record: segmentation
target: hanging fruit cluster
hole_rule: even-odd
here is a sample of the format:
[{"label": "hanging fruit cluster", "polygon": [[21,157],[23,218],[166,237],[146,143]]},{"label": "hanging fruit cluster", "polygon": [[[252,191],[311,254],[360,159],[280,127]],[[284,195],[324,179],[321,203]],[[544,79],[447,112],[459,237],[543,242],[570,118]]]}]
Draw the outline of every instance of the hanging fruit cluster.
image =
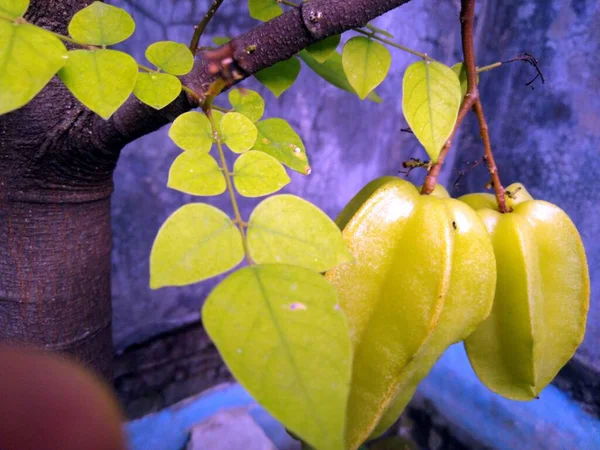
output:
[{"label": "hanging fruit cluster", "polygon": [[512,193],[506,202],[514,211],[503,215],[497,211],[494,195],[473,193],[458,200],[450,198],[444,188],[438,185],[432,195],[422,195],[410,182],[394,177],[383,177],[370,182],[351,201],[337,220],[355,261],[330,270],[326,276],[338,290],[340,304],[348,319],[354,353],[351,388],[347,411],[346,438],[349,448],[355,448],[369,438],[380,434],[393,424],[408,403],[420,382],[449,345],[464,340],[470,361],[480,380],[493,391],[512,399],[526,400],[535,398],[573,354],[583,337],[589,300],[589,279],[584,249],[576,228],[564,212],[550,203],[534,200],[521,185],[510,186],[507,191]]}]

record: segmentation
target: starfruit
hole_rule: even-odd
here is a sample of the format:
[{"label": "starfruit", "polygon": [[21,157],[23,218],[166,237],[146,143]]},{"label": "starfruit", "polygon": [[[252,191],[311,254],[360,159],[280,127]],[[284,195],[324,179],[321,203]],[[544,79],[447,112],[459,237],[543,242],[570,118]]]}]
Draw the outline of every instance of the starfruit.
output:
[{"label": "starfruit", "polygon": [[348,319],[354,352],[352,383],[347,410],[346,437],[348,448],[356,449],[369,437],[379,422],[384,419],[380,427],[386,428],[394,422],[415,391],[417,385],[448,346],[465,338],[491,311],[496,275],[494,255],[487,231],[475,212],[465,204],[450,198],[444,189],[438,185],[433,195],[423,197],[411,183],[395,177],[383,177],[370,182],[350,202],[338,219],[345,240],[355,259],[352,263],[340,266],[325,275],[338,289],[340,304]]},{"label": "starfruit", "polygon": [[471,364],[479,379],[491,390],[510,399],[525,400],[536,398],[572,356],[583,339],[589,302],[590,290],[588,270],[583,244],[576,228],[566,213],[553,204],[532,198],[521,184],[513,184],[506,189],[510,194],[506,200],[513,212],[502,214],[497,211],[495,199],[491,194],[469,194],[459,199],[476,209],[489,231],[495,251],[497,270],[497,283],[492,313],[464,343]]}]

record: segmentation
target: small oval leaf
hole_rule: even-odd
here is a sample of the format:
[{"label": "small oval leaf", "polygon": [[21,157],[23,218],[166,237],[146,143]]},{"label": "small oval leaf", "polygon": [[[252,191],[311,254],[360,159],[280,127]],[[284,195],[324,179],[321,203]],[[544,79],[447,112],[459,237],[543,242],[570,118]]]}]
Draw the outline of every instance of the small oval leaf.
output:
[{"label": "small oval leaf", "polygon": [[436,161],[443,146],[453,129],[462,99],[460,81],[454,72],[448,67],[438,62],[429,60],[414,63],[408,67],[404,75],[402,108],[406,119],[412,131],[428,153],[432,161]]},{"label": "small oval leaf", "polygon": [[350,84],[361,99],[365,99],[368,94],[384,80],[388,73],[391,65],[391,56],[386,47],[375,41],[362,36],[351,38],[345,45],[342,54],[342,66]]},{"label": "small oval leaf", "polygon": [[180,80],[174,76],[169,74],[153,73],[139,73],[133,93],[142,102],[158,110],[162,109],[178,97],[181,92],[182,88]]},{"label": "small oval leaf", "polygon": [[27,10],[29,6],[29,0],[0,0],[0,15],[6,16],[6,18],[10,19],[14,19],[23,16]]},{"label": "small oval leaf", "polygon": [[[344,72],[342,64],[342,58],[341,54],[337,52],[333,52],[325,62],[321,64],[314,58],[304,50],[299,53],[300,58],[318,75],[325,80],[336,87],[351,93],[356,94],[355,90],[350,84]],[[377,103],[381,103],[381,99],[375,91],[371,91],[366,98]]]},{"label": "small oval leaf", "polygon": [[234,153],[242,153],[252,148],[256,140],[258,132],[256,127],[252,121],[242,114],[233,112],[225,114],[221,120],[220,126],[221,130],[221,136],[222,142],[226,144]]},{"label": "small oval leaf", "polygon": [[68,52],[68,59],[66,64],[58,73],[59,77],[76,98],[93,111],[105,119],[109,118],[127,99],[134,89],[138,75],[138,66],[135,60],[127,54],[119,51],[105,49],[92,51],[84,50],[76,50]]},{"label": "small oval leaf", "polygon": [[254,145],[254,150],[265,152],[292,169],[303,174],[308,174],[312,171],[309,165],[305,147],[300,137],[285,120],[278,118],[274,118],[261,121],[256,124],[258,131],[258,136]]},{"label": "small oval leaf", "polygon": [[245,197],[258,197],[271,194],[279,190],[290,182],[290,179],[286,172],[284,167],[273,157],[265,153],[257,151],[250,151],[240,156],[236,161],[234,165],[234,184],[238,192]]},{"label": "small oval leaf", "polygon": [[192,284],[221,274],[237,266],[245,256],[241,232],[224,212],[210,205],[199,203],[194,203],[183,206],[172,214],[161,227],[154,241],[150,259],[150,285],[152,289],[168,286],[182,286]]},{"label": "small oval leaf", "polygon": [[295,434],[317,449],[340,450],[345,449],[344,440],[345,411],[350,382],[351,348],[348,327],[344,316],[337,304],[336,292],[322,276],[304,268],[279,264],[246,267],[232,274],[212,291],[202,308],[202,322],[233,375],[250,393],[255,399]]},{"label": "small oval leaf", "polygon": [[191,152],[185,152],[177,157],[170,169],[167,187],[189,194],[201,196],[212,196],[222,194],[226,189],[226,181],[223,173],[220,167],[214,158],[207,154],[198,154]]},{"label": "small oval leaf", "polygon": [[247,243],[252,259],[258,263],[279,263],[290,264],[305,267],[320,272],[325,271],[343,263],[351,261],[352,257],[344,243],[340,229],[327,215],[314,205],[304,199],[291,195],[278,195],[266,199],[256,207],[251,216],[248,224]]},{"label": "small oval leaf", "polygon": [[337,48],[340,42],[341,35],[333,35],[307,47],[306,51],[316,60],[320,63],[324,63],[331,55]]},{"label": "small oval leaf", "polygon": [[256,122],[262,118],[265,108],[265,101],[257,92],[247,89],[234,89],[229,92],[228,97],[231,104],[235,111],[244,115],[249,118],[252,122]]},{"label": "small oval leaf", "polygon": [[69,25],[68,29],[70,36],[79,42],[85,44],[106,46],[116,44],[125,40],[131,36],[135,29],[135,23],[133,19],[124,9],[109,5],[99,1],[95,1],[90,5],[76,13],[73,17]]},{"label": "small oval leaf", "polygon": [[[4,68],[0,72],[0,115],[22,107],[35,97],[54,75],[66,62],[67,51],[62,42],[50,33],[40,28],[27,24],[15,24],[0,19],[0,67]],[[22,5],[15,4],[11,10],[16,12],[22,10]]]},{"label": "small oval leaf", "polygon": [[187,151],[203,154],[209,152],[213,144],[213,136],[211,124],[205,114],[193,111],[180,115],[173,123],[168,134],[175,144],[180,148]]},{"label": "small oval leaf", "polygon": [[299,61],[295,58],[291,58],[277,63],[272,66],[262,70],[255,74],[256,79],[270,90],[276,97],[278,97],[289,88],[290,88],[297,78],[301,68]]},{"label": "small oval leaf", "polygon": [[185,75],[191,71],[194,63],[194,58],[191,52],[187,46],[181,43],[170,41],[160,41],[152,44],[148,47],[145,53],[146,58],[153,64],[160,69],[170,74],[180,76]]},{"label": "small oval leaf", "polygon": [[262,21],[268,21],[282,14],[283,11],[279,3],[275,0],[248,0],[248,7],[250,15],[253,18]]}]

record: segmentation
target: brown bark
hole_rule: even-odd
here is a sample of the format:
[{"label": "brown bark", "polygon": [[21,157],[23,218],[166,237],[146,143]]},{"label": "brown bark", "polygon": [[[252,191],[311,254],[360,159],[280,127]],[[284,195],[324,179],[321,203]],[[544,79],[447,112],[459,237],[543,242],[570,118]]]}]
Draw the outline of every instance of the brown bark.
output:
[{"label": "brown bark", "polygon": [[[110,195],[113,189],[112,176],[120,151],[124,145],[159,128],[193,106],[191,101],[183,95],[165,109],[157,112],[132,98],[108,121],[103,120],[82,106],[55,78],[31,103],[17,111],[0,117],[0,340],[33,344],[49,350],[67,352],[109,377],[112,354],[110,288]],[[235,59],[245,77],[289,57],[318,40],[365,24],[370,20],[410,0],[312,0],[267,23],[261,25],[233,41]],[[32,0],[27,20],[64,34],[71,16],[90,2],[83,0]],[[207,63],[200,54],[192,71],[183,81],[202,96],[215,78],[207,69]],[[245,51],[250,44],[257,50],[251,53]]]}]

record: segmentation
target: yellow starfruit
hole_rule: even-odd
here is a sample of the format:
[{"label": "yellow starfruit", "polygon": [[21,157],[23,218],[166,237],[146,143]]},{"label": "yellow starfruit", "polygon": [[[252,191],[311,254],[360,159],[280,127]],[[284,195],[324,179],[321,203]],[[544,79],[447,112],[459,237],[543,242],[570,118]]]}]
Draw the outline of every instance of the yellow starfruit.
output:
[{"label": "yellow starfruit", "polygon": [[532,198],[522,185],[515,184],[508,187],[507,205],[514,210],[503,215],[497,211],[495,199],[491,194],[469,194],[459,199],[476,209],[489,231],[494,248],[497,267],[497,283],[492,313],[464,342],[471,365],[479,378],[491,390],[510,399],[525,400],[536,398],[572,356],[583,339],[589,305],[590,290],[588,270],[583,244],[575,226],[565,212],[553,204]]},{"label": "yellow starfruit", "polygon": [[355,260],[325,274],[337,288],[341,307],[346,312],[354,351],[352,384],[347,410],[346,437],[348,448],[356,449],[368,438],[384,417],[381,427],[386,428],[393,423],[412,396],[418,383],[427,373],[448,346],[465,338],[491,311],[496,272],[493,250],[487,231],[475,212],[465,204],[450,198],[445,190],[438,186],[433,195],[423,196],[410,182],[394,177],[384,177],[373,181],[363,188],[347,206],[338,219],[345,240]]}]

